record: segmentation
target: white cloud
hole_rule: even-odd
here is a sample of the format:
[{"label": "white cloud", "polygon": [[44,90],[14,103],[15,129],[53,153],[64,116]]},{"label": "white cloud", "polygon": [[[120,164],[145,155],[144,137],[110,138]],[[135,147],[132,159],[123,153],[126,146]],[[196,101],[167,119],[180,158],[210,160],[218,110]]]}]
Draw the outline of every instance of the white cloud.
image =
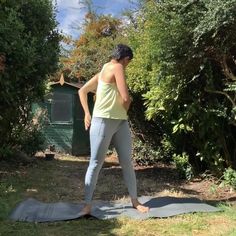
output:
[{"label": "white cloud", "polygon": [[[74,38],[79,37],[77,36],[81,33],[79,29],[82,25],[84,18],[86,10],[87,9],[83,7],[83,4],[79,3],[79,0],[52,0],[57,3],[56,4],[58,13],[57,14],[57,19],[59,23],[59,30],[60,30],[64,33],[70,35]],[[111,4],[111,0],[105,0],[100,2],[99,0],[93,0],[94,7],[100,12],[113,15],[120,14],[123,9],[131,6],[130,2],[126,0],[113,0]],[[134,3],[138,0],[133,0]]]},{"label": "white cloud", "polygon": [[57,19],[59,22],[59,30],[63,30],[61,31],[66,34],[71,35],[75,37],[79,35],[79,28],[84,20],[85,10],[79,2],[78,0],[53,0],[57,2],[56,3],[58,12],[57,15]]},{"label": "white cloud", "polygon": [[81,5],[78,0],[53,0],[56,1],[58,6],[61,8],[66,8],[77,7],[81,6]]}]

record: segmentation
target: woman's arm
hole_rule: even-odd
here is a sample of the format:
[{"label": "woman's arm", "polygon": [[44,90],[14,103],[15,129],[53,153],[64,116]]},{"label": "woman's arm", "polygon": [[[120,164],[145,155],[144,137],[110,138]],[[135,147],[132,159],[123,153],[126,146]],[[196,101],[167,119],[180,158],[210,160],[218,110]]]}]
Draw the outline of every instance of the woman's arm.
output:
[{"label": "woman's arm", "polygon": [[84,120],[85,128],[87,131],[89,127],[91,122],[91,115],[89,110],[87,98],[87,94],[90,92],[92,92],[96,91],[98,80],[98,74],[96,74],[93,78],[89,80],[86,84],[81,87],[78,92],[80,99],[81,104],[83,108],[85,115]]},{"label": "woman's arm", "polygon": [[123,66],[121,64],[117,64],[114,69],[114,73],[117,87],[122,99],[122,104],[126,110],[127,111],[128,111],[131,101],[131,99],[129,95],[127,84],[125,79],[125,75]]}]

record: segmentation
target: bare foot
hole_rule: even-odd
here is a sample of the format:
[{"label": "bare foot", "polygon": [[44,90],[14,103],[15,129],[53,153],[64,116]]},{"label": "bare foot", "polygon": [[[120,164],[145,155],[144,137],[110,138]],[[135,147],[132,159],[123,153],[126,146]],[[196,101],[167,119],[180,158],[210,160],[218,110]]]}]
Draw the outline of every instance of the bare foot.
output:
[{"label": "bare foot", "polygon": [[149,207],[147,207],[143,205],[136,199],[132,199],[131,202],[132,200],[132,204],[134,208],[135,208],[142,213],[147,213],[149,211]]},{"label": "bare foot", "polygon": [[91,205],[89,204],[85,204],[84,208],[81,210],[81,213],[84,215],[90,215],[91,211]]}]

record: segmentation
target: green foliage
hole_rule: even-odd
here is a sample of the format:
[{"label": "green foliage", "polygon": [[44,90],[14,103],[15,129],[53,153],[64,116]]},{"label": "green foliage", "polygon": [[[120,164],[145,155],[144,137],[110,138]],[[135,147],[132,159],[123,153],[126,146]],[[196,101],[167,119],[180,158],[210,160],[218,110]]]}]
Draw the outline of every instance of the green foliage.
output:
[{"label": "green foliage", "polygon": [[192,128],[187,124],[184,122],[183,123],[183,118],[181,118],[177,121],[175,121],[175,120],[171,122],[174,126],[173,125],[173,130],[172,132],[173,134],[178,133],[184,132],[187,133],[193,131],[193,128]]},{"label": "green foliage", "polygon": [[[32,0],[22,1],[11,0],[1,2],[0,9],[0,82],[1,89],[0,94],[1,98],[0,107],[1,112],[0,119],[0,146],[13,148],[22,144],[24,137],[21,135],[27,135],[26,140],[32,141],[27,132],[27,125],[29,125],[31,118],[29,114],[31,110],[31,104],[37,100],[42,98],[44,94],[46,82],[49,74],[53,73],[57,68],[57,64],[59,52],[59,44],[60,36],[56,28],[57,24],[55,18],[54,8],[51,0],[42,0],[36,1]],[[34,133],[32,126],[30,132]]]},{"label": "green foliage", "polygon": [[181,178],[183,178],[189,180],[193,177],[193,169],[190,163],[189,162],[189,156],[184,152],[180,155],[174,154],[173,156],[173,160],[175,164],[180,177]]},{"label": "green foliage", "polygon": [[147,137],[147,140],[141,140],[139,136],[138,135],[134,138],[133,147],[133,158],[137,164],[146,166],[148,165],[152,165],[160,161],[164,162],[168,162],[172,160],[173,153],[174,149],[168,137],[164,136],[160,141],[160,145],[156,146],[157,145],[152,145],[150,138]]},{"label": "green foliage", "polygon": [[0,161],[2,159],[6,159],[8,157],[12,155],[12,149],[11,151],[10,147],[6,146],[2,146],[1,148],[0,146]]},{"label": "green foliage", "polygon": [[223,174],[223,183],[234,188],[235,190],[236,188],[236,171],[233,169],[229,167],[229,168],[226,169]]},{"label": "green foliage", "polygon": [[[128,81],[133,93],[143,97],[136,112],[145,104],[146,109],[146,118],[159,127],[160,137],[168,137],[176,154],[185,153],[189,156],[189,161],[195,170],[213,169],[221,173],[225,166],[236,165],[236,132],[235,111],[236,97],[235,84],[236,78],[234,74],[236,70],[235,60],[236,52],[236,16],[235,12],[236,0],[221,1],[217,0],[209,1],[204,0],[198,1],[177,0],[163,1],[149,1],[141,1],[141,7],[136,17],[135,25],[129,24],[127,31],[130,44],[134,49],[134,55],[137,55],[130,66],[128,73]],[[147,129],[147,122],[143,120],[143,128]],[[161,140],[156,138],[156,145],[161,145]]]},{"label": "green foliage", "polygon": [[22,127],[15,127],[14,131],[13,129],[13,134],[18,145],[18,149],[22,150],[27,154],[30,156],[32,156],[38,151],[40,151],[44,150],[45,145],[45,136],[44,136],[42,128],[40,126],[36,125],[32,122],[28,122],[28,123],[22,130]]},{"label": "green foliage", "polygon": [[133,141],[133,154],[132,156],[134,161],[139,165],[152,165],[154,164],[161,159],[160,151],[155,149],[146,143],[145,143],[138,139],[135,139],[134,143]]}]

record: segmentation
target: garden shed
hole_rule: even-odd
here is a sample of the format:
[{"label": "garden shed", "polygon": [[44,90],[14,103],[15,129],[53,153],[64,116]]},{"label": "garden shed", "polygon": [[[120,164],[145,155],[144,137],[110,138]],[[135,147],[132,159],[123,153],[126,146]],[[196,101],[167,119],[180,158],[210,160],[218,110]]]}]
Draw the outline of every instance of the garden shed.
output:
[{"label": "garden shed", "polygon": [[[48,119],[44,125],[44,133],[46,137],[46,147],[55,146],[55,150],[60,152],[67,153],[77,156],[80,155],[87,155],[90,153],[89,132],[85,130],[84,125],[84,112],[78,95],[78,91],[82,85],[81,83],[71,83],[64,81],[64,78],[62,74],[60,81],[51,83],[50,86],[50,92],[46,97],[45,95],[44,103],[39,106],[43,107],[46,111]],[[93,94],[88,94],[88,102],[91,110],[93,106]]]}]

